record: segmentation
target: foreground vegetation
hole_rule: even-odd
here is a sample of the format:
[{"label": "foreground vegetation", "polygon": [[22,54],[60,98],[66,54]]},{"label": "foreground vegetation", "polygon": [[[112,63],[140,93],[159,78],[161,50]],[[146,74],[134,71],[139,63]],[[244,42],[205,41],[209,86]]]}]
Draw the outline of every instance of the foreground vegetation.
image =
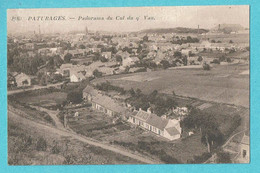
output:
[{"label": "foreground vegetation", "polygon": [[48,165],[87,164],[139,164],[140,162],[121,155],[113,153],[113,152],[89,145],[73,139],[43,130],[38,129],[30,125],[26,125],[12,117],[8,117],[8,165]]}]

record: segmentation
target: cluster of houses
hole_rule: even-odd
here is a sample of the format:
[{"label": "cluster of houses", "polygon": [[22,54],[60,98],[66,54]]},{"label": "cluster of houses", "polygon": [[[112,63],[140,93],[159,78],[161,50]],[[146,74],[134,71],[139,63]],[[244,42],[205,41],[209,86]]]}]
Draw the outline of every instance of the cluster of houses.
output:
[{"label": "cluster of houses", "polygon": [[119,116],[131,123],[142,128],[146,130],[154,133],[159,136],[163,137],[169,140],[175,140],[181,138],[182,130],[180,126],[180,119],[169,119],[165,117],[160,117],[153,113],[149,109],[145,111],[141,109],[132,111],[123,103],[99,91],[92,87],[93,86],[88,85],[83,91],[83,98],[92,104],[92,109],[103,112],[109,116]]},{"label": "cluster of houses", "polygon": [[[202,51],[209,50],[217,50],[224,53],[227,50],[243,50],[249,45],[240,43],[230,43],[212,42],[208,39],[201,37],[200,42],[192,43],[174,44],[170,42],[176,38],[186,39],[186,37],[172,33],[159,34],[153,33],[148,34],[144,33],[117,34],[111,33],[88,33],[73,33],[65,35],[41,35],[29,36],[32,38],[12,38],[8,37],[8,44],[14,43],[23,50],[21,53],[29,57],[34,57],[39,55],[49,57],[59,55],[64,61],[60,67],[56,69],[56,73],[69,78],[71,82],[79,82],[85,79],[93,76],[93,72],[97,70],[104,76],[125,73],[131,73],[143,71],[150,71],[152,67],[147,68],[147,64],[137,63],[143,60],[147,60],[148,63],[153,62],[158,65],[162,65],[162,60],[167,61],[175,66],[192,65],[202,65],[205,63],[209,64],[215,58],[203,57],[199,60],[200,56],[197,55]],[[31,85],[29,78],[22,74],[22,82],[26,77],[28,82],[21,83],[18,78],[17,80],[19,84],[17,86]],[[181,58],[175,56],[176,52],[181,52],[181,57],[183,56],[187,57],[187,63]],[[64,59],[67,54],[71,54],[72,57],[69,63]],[[245,53],[245,57],[249,57],[249,55]],[[147,36],[147,40],[143,39]],[[11,77],[10,81],[15,77]]]}]

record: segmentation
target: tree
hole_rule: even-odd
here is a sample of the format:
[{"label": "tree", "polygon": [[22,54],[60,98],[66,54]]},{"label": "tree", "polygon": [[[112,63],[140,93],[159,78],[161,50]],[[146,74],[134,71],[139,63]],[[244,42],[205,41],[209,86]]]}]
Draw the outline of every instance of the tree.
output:
[{"label": "tree", "polygon": [[121,63],[122,61],[122,57],[120,55],[116,55],[116,61]]},{"label": "tree", "polygon": [[229,57],[225,60],[229,63],[232,62],[231,58]]},{"label": "tree", "polygon": [[203,65],[203,69],[209,71],[211,68],[209,64],[205,63]]},{"label": "tree", "polygon": [[108,58],[107,60],[104,56],[101,56],[100,61],[103,62],[108,62]]},{"label": "tree", "polygon": [[66,63],[70,63],[70,62],[72,58],[72,54],[68,53],[64,56],[64,62]]},{"label": "tree", "polygon": [[182,59],[184,67],[185,66],[187,66],[188,62],[187,56],[185,55]]},{"label": "tree", "polygon": [[220,63],[219,59],[215,59],[211,62],[213,63],[218,64],[220,64]]},{"label": "tree", "polygon": [[82,44],[78,46],[80,47],[78,48],[82,49],[86,49],[85,45]]},{"label": "tree", "polygon": [[98,78],[98,77],[102,77],[102,72],[101,72],[96,69],[93,71],[93,75]]},{"label": "tree", "polygon": [[199,56],[197,60],[200,62],[203,60],[202,56]]},{"label": "tree", "polygon": [[142,92],[139,88],[136,90],[136,96],[139,97],[141,96]]},{"label": "tree", "polygon": [[40,85],[45,86],[47,85],[46,75],[44,73],[41,77],[41,78],[39,82]]},{"label": "tree", "polygon": [[82,91],[72,91],[68,93],[67,97],[67,101],[70,102],[74,103],[75,104],[80,103],[82,101],[83,95]]},{"label": "tree", "polygon": [[170,67],[170,63],[166,60],[161,60],[161,62],[160,62],[163,66],[164,69],[166,69]]},{"label": "tree", "polygon": [[62,75],[60,74],[54,74],[53,76],[53,80],[58,81],[62,81]]},{"label": "tree", "polygon": [[218,124],[217,124],[215,119],[213,115],[202,115],[202,122],[200,128],[202,129],[202,133],[201,142],[207,146],[209,154],[211,151],[212,147],[213,147],[222,143],[223,141],[223,135],[218,128]]},{"label": "tree", "polygon": [[143,42],[148,42],[149,39],[147,35],[146,34],[143,38]]},{"label": "tree", "polygon": [[231,39],[229,42],[230,44],[234,43]]},{"label": "tree", "polygon": [[179,51],[175,51],[174,53],[174,57],[181,57],[182,55],[183,54]]},{"label": "tree", "polygon": [[226,60],[226,56],[222,55],[223,56],[219,57],[219,62],[227,61]]},{"label": "tree", "polygon": [[132,87],[129,91],[130,95],[133,97],[134,97],[136,93],[135,92],[133,88]]}]

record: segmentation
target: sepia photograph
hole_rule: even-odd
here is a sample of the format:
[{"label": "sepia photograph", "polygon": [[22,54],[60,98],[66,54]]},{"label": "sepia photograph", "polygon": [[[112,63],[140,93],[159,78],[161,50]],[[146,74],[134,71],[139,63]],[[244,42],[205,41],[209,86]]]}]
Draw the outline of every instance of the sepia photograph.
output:
[{"label": "sepia photograph", "polygon": [[160,164],[191,164],[250,163],[250,39],[250,5],[226,5],[224,6],[189,6],[131,7],[73,8],[51,8],[7,9],[7,64],[8,130],[8,165],[75,165]]}]

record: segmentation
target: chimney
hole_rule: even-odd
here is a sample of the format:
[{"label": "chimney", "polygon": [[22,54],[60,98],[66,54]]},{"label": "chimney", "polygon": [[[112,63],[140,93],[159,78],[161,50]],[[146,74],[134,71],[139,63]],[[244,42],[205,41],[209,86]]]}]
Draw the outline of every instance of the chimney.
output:
[{"label": "chimney", "polygon": [[142,111],[142,108],[139,108],[139,111]]},{"label": "chimney", "polygon": [[151,114],[152,113],[151,108],[150,106],[147,110],[148,111],[146,112]]}]

